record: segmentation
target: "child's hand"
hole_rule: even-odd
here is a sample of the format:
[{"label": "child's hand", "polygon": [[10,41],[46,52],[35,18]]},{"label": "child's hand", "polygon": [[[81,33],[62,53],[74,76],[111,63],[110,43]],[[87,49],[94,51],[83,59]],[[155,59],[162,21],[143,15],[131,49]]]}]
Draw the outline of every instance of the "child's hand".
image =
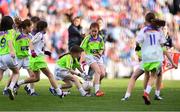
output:
[{"label": "child's hand", "polygon": [[10,56],[13,58],[15,58],[15,53],[14,52],[10,52]]},{"label": "child's hand", "polygon": [[33,49],[31,52],[31,56],[34,58],[38,56],[37,55]]}]

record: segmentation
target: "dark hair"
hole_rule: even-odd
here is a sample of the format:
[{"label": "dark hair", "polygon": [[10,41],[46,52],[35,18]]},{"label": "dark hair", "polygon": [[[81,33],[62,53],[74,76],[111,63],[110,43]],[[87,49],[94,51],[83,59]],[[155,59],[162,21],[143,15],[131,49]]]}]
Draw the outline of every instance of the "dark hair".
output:
[{"label": "dark hair", "polygon": [[156,18],[154,13],[152,12],[150,12],[146,14],[145,19],[147,22],[148,22],[153,26],[157,28],[165,26],[165,23],[167,23],[163,20],[158,19]]},{"label": "dark hair", "polygon": [[90,26],[90,30],[92,28],[98,28],[99,31],[99,24],[97,22],[93,22]]},{"label": "dark hair", "polygon": [[36,16],[32,16],[34,17],[31,17],[31,21],[34,23],[38,23],[36,22],[40,21],[40,18]]},{"label": "dark hair", "polygon": [[27,27],[31,26],[32,24],[30,20],[29,19],[25,19],[24,22],[23,20],[19,26],[20,28],[25,29]]},{"label": "dark hair", "polygon": [[71,47],[70,50],[71,53],[80,53],[84,51],[80,46],[76,45],[75,45]]},{"label": "dark hair", "polygon": [[147,13],[145,17],[145,21],[150,23],[156,18],[154,13],[152,12],[148,12],[150,13]]},{"label": "dark hair", "polygon": [[48,25],[46,21],[39,21],[37,24],[36,28],[36,32],[40,32],[44,30],[46,28],[47,28]]},{"label": "dark hair", "polygon": [[72,24],[74,25],[74,21],[77,19],[81,19],[81,17],[79,16],[74,17],[71,21]]},{"label": "dark hair", "polygon": [[9,30],[13,28],[14,23],[13,19],[9,16],[3,16],[0,24],[0,31],[5,31]]}]

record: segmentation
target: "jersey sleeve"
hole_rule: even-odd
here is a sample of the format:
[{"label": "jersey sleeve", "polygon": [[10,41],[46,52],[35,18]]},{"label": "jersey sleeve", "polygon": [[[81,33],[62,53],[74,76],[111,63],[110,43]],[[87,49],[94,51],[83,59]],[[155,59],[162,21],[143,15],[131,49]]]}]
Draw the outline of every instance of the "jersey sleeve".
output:
[{"label": "jersey sleeve", "polygon": [[143,42],[145,34],[144,35],[144,30],[140,30],[138,33],[136,38],[136,42],[141,43]]},{"label": "jersey sleeve", "polygon": [[69,56],[67,56],[66,60],[66,64],[65,68],[70,69],[71,69],[71,63],[72,65],[71,61],[72,63],[72,58]]},{"label": "jersey sleeve", "polygon": [[85,37],[80,46],[82,48],[83,48],[84,51],[87,51],[88,44],[89,36],[88,36],[86,37]]},{"label": "jersey sleeve", "polygon": [[32,43],[36,43],[40,41],[42,39],[43,35],[41,33],[37,33],[32,39]]},{"label": "jersey sleeve", "polygon": [[104,38],[101,38],[102,40],[100,44],[100,50],[104,50],[104,46],[105,46],[103,39]]}]

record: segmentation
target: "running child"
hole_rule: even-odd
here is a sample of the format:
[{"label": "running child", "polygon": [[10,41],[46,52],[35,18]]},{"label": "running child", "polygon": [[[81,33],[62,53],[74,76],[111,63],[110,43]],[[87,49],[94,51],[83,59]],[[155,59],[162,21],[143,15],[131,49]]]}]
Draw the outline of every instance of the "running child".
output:
[{"label": "running child", "polygon": [[103,64],[102,53],[103,55],[104,47],[104,42],[103,38],[99,35],[99,27],[98,23],[95,22],[90,25],[90,34],[84,38],[83,43],[82,41],[81,46],[84,50],[82,58],[82,61],[84,57],[85,61],[95,73],[94,76],[94,81],[95,95],[98,96],[103,96],[104,94],[104,92],[100,90],[100,83],[103,78],[104,78],[105,74],[105,68]]},{"label": "running child", "polygon": [[149,13],[146,15],[146,19],[149,23],[149,24],[146,29],[140,32],[139,33],[137,37],[137,42],[141,45],[142,53],[142,65],[145,72],[145,73],[149,73],[150,77],[146,88],[143,96],[145,103],[145,104],[149,105],[151,103],[150,101],[149,94],[151,90],[153,83],[157,76],[159,71],[161,68],[162,63],[163,59],[163,51],[161,47],[163,47],[160,45],[163,45],[166,41],[164,36],[160,30],[158,29],[159,25],[162,21],[157,19],[154,19],[154,15],[153,13]]},{"label": "running child", "polygon": [[14,94],[13,90],[15,85],[18,80],[19,76],[19,70],[17,66],[18,64],[16,58],[15,51],[13,47],[13,37],[15,33],[14,29],[13,31],[13,26],[14,22],[12,18],[9,16],[4,16],[1,21],[0,28],[0,80],[2,79],[4,71],[9,68],[12,72],[12,76],[11,81],[8,86],[7,89],[7,90],[10,100],[14,100],[15,97]]},{"label": "running child", "polygon": [[48,78],[51,84],[55,89],[56,92],[58,96],[62,98],[63,97],[63,93],[61,89],[59,87],[58,89],[58,84],[54,78],[52,73],[50,71],[48,67],[46,62],[45,61],[44,55],[45,39],[44,34],[46,33],[47,25],[48,27],[47,22],[43,21],[39,21],[37,24],[37,31],[36,35],[32,38],[32,45],[30,45],[31,53],[31,55],[29,63],[30,64],[29,67],[31,68],[29,69],[33,71],[34,75],[29,78],[26,78],[28,79],[18,81],[17,85],[20,86],[20,85],[29,83],[38,82],[40,79],[40,72],[43,72]]}]

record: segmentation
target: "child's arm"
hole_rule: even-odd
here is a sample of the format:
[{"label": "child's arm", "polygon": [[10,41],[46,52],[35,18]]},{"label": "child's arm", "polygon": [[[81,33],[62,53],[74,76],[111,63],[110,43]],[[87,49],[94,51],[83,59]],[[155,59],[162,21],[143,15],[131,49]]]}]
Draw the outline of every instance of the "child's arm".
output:
[{"label": "child's arm", "polygon": [[13,43],[12,40],[9,40],[8,42],[8,46],[10,49],[10,53],[11,57],[15,58],[15,52],[13,47]]},{"label": "child's arm", "polygon": [[164,50],[163,52],[167,57],[168,59],[171,63],[175,69],[177,69],[177,65],[174,63],[171,57],[167,52],[167,51]]}]

